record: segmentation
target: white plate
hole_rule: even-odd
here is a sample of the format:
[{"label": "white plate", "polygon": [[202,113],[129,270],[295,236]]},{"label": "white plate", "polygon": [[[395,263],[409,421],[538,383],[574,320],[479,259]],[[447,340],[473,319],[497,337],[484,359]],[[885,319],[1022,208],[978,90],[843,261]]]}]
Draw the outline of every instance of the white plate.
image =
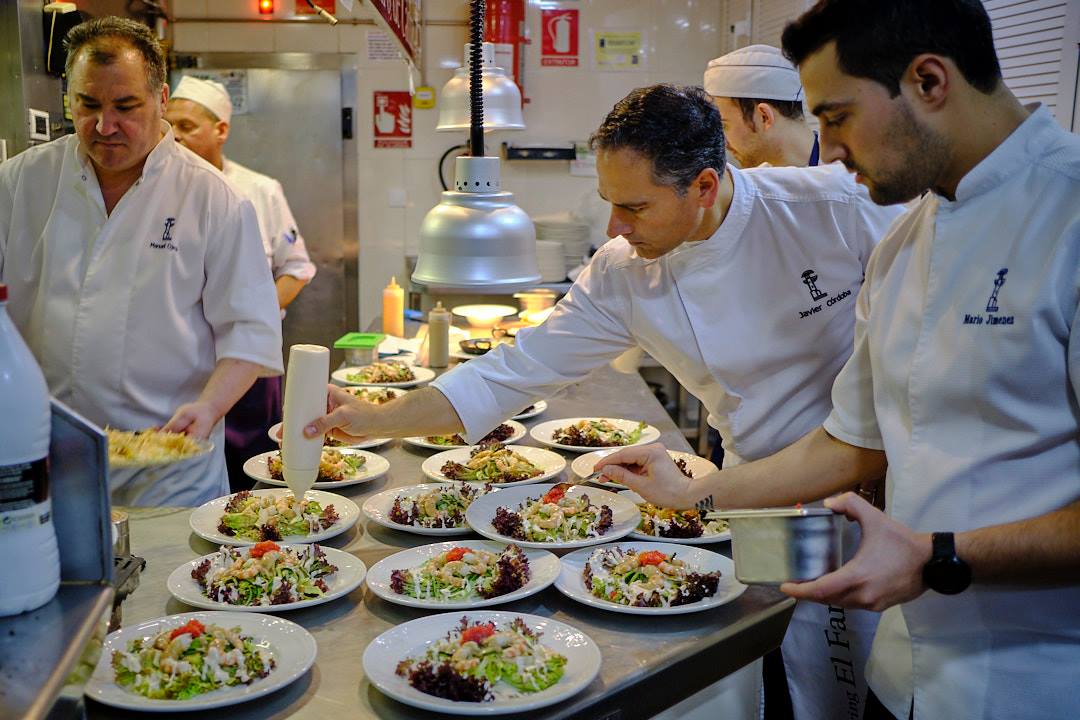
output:
[{"label": "white plate", "polygon": [[[596,463],[603,458],[623,448],[606,448],[578,456],[572,461],[571,469],[577,476],[583,478],[592,474]],[[707,474],[718,471],[717,467],[710,460],[688,453],[676,451],[668,449],[668,453],[673,460],[684,459],[694,478],[698,479]],[[610,481],[596,484],[602,487],[619,490],[629,489],[625,484]]]},{"label": "white plate", "polygon": [[[303,675],[313,664],[317,651],[316,641],[304,628],[286,619],[258,613],[192,612],[158,618],[121,629],[107,636],[98,664],[84,691],[87,697],[110,706],[148,712],[202,711],[240,703],[269,694],[291,683]],[[117,686],[111,663],[113,649],[126,649],[129,642],[138,638],[147,639],[168,628],[181,626],[192,619],[229,628],[239,627],[242,634],[248,635],[269,646],[277,665],[267,677],[256,680],[252,684],[224,688],[185,700],[150,699]]]},{"label": "white plate", "polygon": [[569,549],[602,544],[621,538],[634,530],[640,521],[640,514],[636,505],[616,493],[587,486],[571,486],[566,494],[571,497],[587,493],[594,504],[610,506],[613,514],[613,526],[600,537],[564,542],[540,542],[520,540],[501,535],[491,524],[497,508],[503,506],[514,512],[525,499],[542,497],[554,484],[540,484],[507,488],[478,498],[466,509],[466,522],[478,533],[491,539],[530,548]]},{"label": "white plate", "polygon": [[[335,449],[368,449],[380,446],[390,442],[393,438],[368,438],[359,442],[346,445],[336,446]],[[280,445],[281,443],[281,429],[282,423],[274,423],[269,429],[267,433],[271,440]]]},{"label": "white plate", "polygon": [[[367,571],[364,563],[353,555],[338,549],[322,546],[328,562],[339,568],[336,572],[324,578],[329,590],[323,596],[313,599],[280,605],[252,606],[234,605],[209,599],[203,592],[198,582],[191,576],[191,572],[203,561],[214,557],[216,553],[209,554],[183,564],[171,573],[167,581],[168,590],[178,600],[194,607],[235,612],[278,612],[313,606],[329,602],[350,593],[363,582]],[[246,556],[247,551],[239,551]]]},{"label": "white plate", "polygon": [[[468,445],[444,445],[428,442],[425,436],[419,437],[409,437],[403,438],[403,442],[426,449],[445,450],[456,448],[471,447]],[[502,442],[506,445],[512,444],[525,437],[527,430],[523,424],[513,420],[507,420],[504,424],[510,425],[514,430],[514,434]]]},{"label": "white plate", "polygon": [[[573,425],[582,420],[597,420],[604,419],[629,432],[634,430],[638,426],[638,421],[613,418],[597,418],[568,418],[548,421],[534,426],[530,432],[531,436],[541,444],[561,450],[583,453],[593,452],[599,448],[592,447],[563,445],[554,441],[553,437],[555,430]],[[617,448],[648,444],[660,439],[660,431],[651,425],[647,425],[638,441],[630,445]]]},{"label": "white plate", "polygon": [[518,420],[525,420],[539,415],[546,411],[548,404],[544,399],[532,404],[532,409],[514,416],[513,419]]},{"label": "white plate", "polygon": [[474,532],[467,525],[460,528],[430,528],[419,526],[403,525],[393,522],[389,517],[395,499],[400,495],[415,497],[433,489],[445,488],[445,483],[426,483],[410,486],[387,489],[368,498],[363,505],[363,513],[371,520],[377,524],[390,529],[421,535],[434,536],[453,536],[466,535]]},{"label": "white plate", "polygon": [[422,617],[396,626],[376,638],[366,648],[362,660],[364,672],[373,685],[389,696],[414,707],[458,715],[492,715],[532,710],[556,704],[578,693],[591,683],[600,670],[601,654],[597,645],[588,635],[573,627],[552,619],[530,614],[490,611],[473,611],[466,614],[470,622],[494,622],[501,625],[520,617],[533,631],[542,633],[541,643],[565,656],[567,660],[563,676],[558,683],[541,692],[510,697],[499,693],[494,701],[481,703],[447,700],[423,693],[411,687],[405,678],[394,673],[398,663],[407,658],[421,656],[429,645],[442,638],[462,621],[462,611]]},{"label": "white plate", "polygon": [[[281,542],[310,543],[326,540],[344,532],[353,526],[359,518],[359,509],[353,501],[340,495],[317,490],[310,490],[304,496],[320,503],[323,508],[332,503],[340,519],[330,527],[317,533],[301,536],[289,536],[282,538]],[[246,546],[255,544],[255,541],[224,535],[217,529],[224,511],[225,506],[232,495],[227,495],[210,501],[195,509],[190,516],[190,526],[196,534],[213,543],[234,546]],[[257,496],[269,495],[276,496],[292,493],[287,489],[271,488],[250,491]]]},{"label": "white plate", "polygon": [[704,549],[666,543],[646,542],[624,540],[620,542],[598,547],[616,546],[639,551],[658,550],[666,554],[678,553],[678,557],[696,570],[702,572],[721,571],[717,593],[698,602],[672,607],[636,607],[624,605],[596,597],[585,587],[583,575],[585,563],[597,547],[585,548],[561,557],[562,570],[555,584],[557,589],[571,599],[601,609],[631,614],[650,615],[674,615],[704,611],[732,601],[744,592],[748,587],[735,579],[733,561],[725,556]]},{"label": "white plate", "polygon": [[413,371],[415,378],[409,381],[380,383],[364,383],[348,380],[347,376],[356,372],[367,366],[352,366],[339,369],[331,373],[331,379],[343,385],[357,385],[381,387],[408,388],[427,383],[436,378],[436,373],[431,369],[414,365],[409,365]]},{"label": "white plate", "polygon": [[[668,538],[650,535],[636,529],[627,536],[637,540],[665,543],[674,543],[686,545],[704,545],[731,540],[730,528],[712,535],[705,535],[695,538]],[[619,493],[619,495],[637,504],[645,501],[639,494],[630,490]]]},{"label": "white plate", "polygon": [[431,558],[458,546],[485,550],[497,554],[502,552],[507,547],[507,543],[479,540],[437,543],[404,550],[389,556],[373,565],[367,576],[367,584],[374,594],[390,602],[411,607],[430,609],[469,609],[507,603],[538,593],[553,584],[560,573],[561,568],[558,558],[546,550],[522,548],[529,562],[530,579],[524,586],[513,592],[489,599],[458,600],[450,601],[424,600],[397,593],[391,589],[391,573],[395,570],[417,568]]},{"label": "white plate", "polygon": [[[520,455],[543,471],[541,475],[524,480],[491,484],[501,487],[507,487],[545,482],[559,475],[566,468],[566,461],[562,456],[552,451],[528,446],[508,445],[507,448]],[[450,461],[466,464],[474,447],[463,447],[449,450],[430,456],[422,464],[421,469],[425,476],[440,482],[454,482],[441,472],[442,465]]]},{"label": "white plate", "polygon": [[[366,461],[358,473],[340,481],[319,481],[312,486],[316,489],[331,489],[359,484],[379,478],[386,474],[390,467],[389,461],[381,456],[366,451],[347,448],[338,448],[324,447],[324,450],[338,450],[344,455],[357,455],[365,457]],[[263,483],[280,487],[287,487],[287,483],[281,479],[276,479],[271,476],[268,466],[269,458],[275,455],[280,451],[271,451],[254,456],[243,464],[243,470],[248,477]]]}]

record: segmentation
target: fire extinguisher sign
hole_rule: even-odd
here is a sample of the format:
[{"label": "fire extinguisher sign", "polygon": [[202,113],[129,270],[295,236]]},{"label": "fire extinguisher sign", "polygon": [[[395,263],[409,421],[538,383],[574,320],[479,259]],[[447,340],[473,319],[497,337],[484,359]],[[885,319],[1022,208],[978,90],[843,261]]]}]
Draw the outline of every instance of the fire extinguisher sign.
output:
[{"label": "fire extinguisher sign", "polygon": [[409,91],[375,91],[373,98],[373,127],[375,148],[412,148],[412,101]]},{"label": "fire extinguisher sign", "polygon": [[542,23],[542,43],[541,66],[575,67],[579,65],[579,9],[545,9],[541,11]]}]

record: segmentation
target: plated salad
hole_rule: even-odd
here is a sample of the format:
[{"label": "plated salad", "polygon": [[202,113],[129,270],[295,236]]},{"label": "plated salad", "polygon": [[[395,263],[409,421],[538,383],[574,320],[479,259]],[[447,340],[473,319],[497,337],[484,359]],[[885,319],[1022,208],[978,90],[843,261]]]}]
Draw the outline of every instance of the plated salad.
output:
[{"label": "plated salad", "polygon": [[395,672],[420,692],[455,701],[486,702],[495,700],[495,690],[505,690],[504,685],[520,693],[535,693],[554,685],[563,677],[567,658],[540,643],[541,634],[533,631],[520,617],[501,625],[493,623],[470,623],[467,616],[444,637],[429,645],[423,656],[408,658],[398,664]]},{"label": "plated salad", "polygon": [[190,574],[197,581],[204,595],[212,601],[245,606],[266,606],[287,604],[321,597],[329,590],[324,579],[339,570],[327,560],[325,553],[318,544],[282,547],[271,541],[262,541],[245,551],[222,546],[217,554],[202,561]]},{"label": "plated salad", "polygon": [[570,486],[565,483],[558,483],[540,498],[529,498],[514,510],[499,506],[491,524],[500,535],[524,541],[541,542],[570,542],[601,536],[613,526],[613,513],[608,505],[597,506],[591,502],[588,495],[583,493],[570,498],[566,493]]},{"label": "plated salad", "polygon": [[613,547],[596,548],[585,564],[583,573],[585,586],[596,597],[622,605],[642,607],[667,607],[690,604],[715,595],[719,586],[720,572],[703,573],[695,572],[673,554],[667,554],[658,550],[638,552],[631,548]]},{"label": "plated salad", "polygon": [[[498,426],[480,440],[477,444],[480,445],[500,443],[508,439],[514,435],[514,428],[507,424],[503,423]],[[447,435],[428,436],[424,439],[430,443],[438,445],[455,446],[464,446],[468,444],[461,434],[457,434]]]},{"label": "plated salad", "polygon": [[214,624],[206,625],[193,619],[183,625],[162,631],[149,640],[137,639],[129,642],[126,649],[113,651],[112,664],[117,684],[129,691],[153,699],[183,700],[224,687],[251,683],[268,675],[276,664],[271,652],[252,637],[241,635],[239,628],[225,628]]},{"label": "plated salad", "polygon": [[465,546],[456,547],[430,558],[418,567],[392,570],[390,588],[396,593],[424,600],[449,600],[489,599],[513,592],[528,583],[530,576],[529,562],[523,551],[515,545],[508,545],[500,554]]},{"label": "plated salad", "polygon": [[637,504],[641,514],[641,520],[637,529],[644,534],[656,537],[686,539],[721,534],[729,528],[726,520],[704,520],[702,513],[695,509],[679,510],[660,508],[648,502]]},{"label": "plated salad", "polygon": [[340,519],[332,504],[323,508],[319,502],[296,497],[292,494],[270,495],[255,495],[249,491],[242,491],[229,497],[217,529],[224,535],[256,541],[279,540],[289,536],[303,536],[327,529]]},{"label": "plated salad", "polygon": [[602,419],[583,419],[572,425],[554,430],[552,440],[558,444],[577,447],[610,447],[631,445],[637,442],[648,425],[644,422],[639,422],[635,429],[627,432],[608,420]]},{"label": "plated salad", "polygon": [[403,363],[393,362],[377,362],[362,368],[356,372],[347,374],[346,379],[351,382],[366,383],[386,383],[409,382],[414,381],[416,377],[412,367]]},{"label": "plated salad", "polygon": [[[334,482],[346,480],[356,476],[366,463],[366,457],[362,455],[343,453],[337,450],[324,448],[321,455],[317,482]],[[269,473],[272,478],[283,481],[283,464],[280,453],[278,452],[269,456],[267,463]]]},{"label": "plated salad", "polygon": [[378,405],[384,404],[398,397],[402,393],[390,388],[360,387],[351,386],[342,389],[365,402]]},{"label": "plated salad", "polygon": [[515,482],[542,475],[544,471],[521,455],[496,442],[489,445],[481,445],[471,450],[468,462],[464,464],[451,461],[445,463],[441,469],[442,474],[453,480],[474,481],[493,483]]},{"label": "plated salad", "polygon": [[466,526],[464,510],[477,498],[493,490],[490,484],[480,487],[466,483],[441,485],[437,488],[414,497],[403,495],[396,496],[388,518],[396,524],[429,528],[460,528]]}]

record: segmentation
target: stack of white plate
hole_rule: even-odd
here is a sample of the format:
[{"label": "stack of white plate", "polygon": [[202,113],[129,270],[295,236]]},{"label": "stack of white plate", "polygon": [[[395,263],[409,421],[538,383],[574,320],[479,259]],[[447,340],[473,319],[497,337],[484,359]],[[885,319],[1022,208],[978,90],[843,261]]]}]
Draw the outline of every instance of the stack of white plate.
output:
[{"label": "stack of white plate", "polygon": [[536,245],[537,260],[542,282],[557,282],[565,280],[567,269],[565,265],[563,246],[560,242],[555,241],[537,240]]},{"label": "stack of white plate", "polygon": [[564,263],[564,272],[577,267],[582,261],[588,249],[590,238],[590,228],[588,224],[582,222],[569,213],[560,213],[555,215],[541,216],[533,219],[538,241],[555,241],[561,244]]}]

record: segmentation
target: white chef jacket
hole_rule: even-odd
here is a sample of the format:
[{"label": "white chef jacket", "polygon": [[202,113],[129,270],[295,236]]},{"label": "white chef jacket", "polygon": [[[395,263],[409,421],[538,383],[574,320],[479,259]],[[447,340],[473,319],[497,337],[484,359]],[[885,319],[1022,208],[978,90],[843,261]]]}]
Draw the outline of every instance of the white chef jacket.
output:
[{"label": "white chef jacket", "polygon": [[[228,357],[260,364],[268,375],[282,373],[281,334],[273,284],[261,258],[254,211],[211,165],[176,143],[170,128],[162,122],[163,137],[145,160],[142,175],[107,215],[94,169],[74,134],[27,150],[0,166],[0,280],[10,286],[9,312],[43,369],[51,393],[96,423],[130,430],[163,425],[180,405],[197,399],[218,361]],[[217,449],[200,464],[184,464],[182,479],[171,473],[111,473],[114,501],[129,504],[195,504],[228,492],[223,453],[223,423],[218,423],[211,437]]]},{"label": "white chef jacket", "polygon": [[872,248],[901,209],[875,206],[842,167],[729,169],[735,185],[729,212],[716,232],[705,241],[685,243],[658,259],[640,259],[622,236],[604,244],[543,325],[519,333],[514,348],[504,345],[441,376],[433,384],[452,402],[472,442],[535,400],[546,397],[632,347],[641,345],[708,408],[710,424],[720,432],[726,453],[725,464],[762,457],[783,448],[820,424],[829,412],[829,385],[852,350],[854,301]]},{"label": "white chef jacket", "polygon": [[[834,409],[824,426],[831,435],[854,445],[885,450],[888,457],[887,508],[890,515],[916,531],[962,531],[1034,517],[1080,500],[1080,140],[1059,128],[1045,109],[1039,109],[958,183],[955,202],[930,194],[898,222],[873,255],[858,303],[855,352],[837,379],[833,393]],[[1064,576],[1062,588],[1012,589],[975,585],[952,598],[930,591],[883,614],[868,667],[869,685],[894,714],[906,718],[914,687],[915,718],[1061,718],[1077,716],[1076,687],[1080,672],[1080,584]]]},{"label": "white chef jacket", "polygon": [[275,280],[286,274],[308,283],[316,273],[316,267],[311,262],[302,236],[286,199],[280,181],[257,172],[228,159],[223,159],[223,173],[236,190],[254,204],[265,256]]}]

